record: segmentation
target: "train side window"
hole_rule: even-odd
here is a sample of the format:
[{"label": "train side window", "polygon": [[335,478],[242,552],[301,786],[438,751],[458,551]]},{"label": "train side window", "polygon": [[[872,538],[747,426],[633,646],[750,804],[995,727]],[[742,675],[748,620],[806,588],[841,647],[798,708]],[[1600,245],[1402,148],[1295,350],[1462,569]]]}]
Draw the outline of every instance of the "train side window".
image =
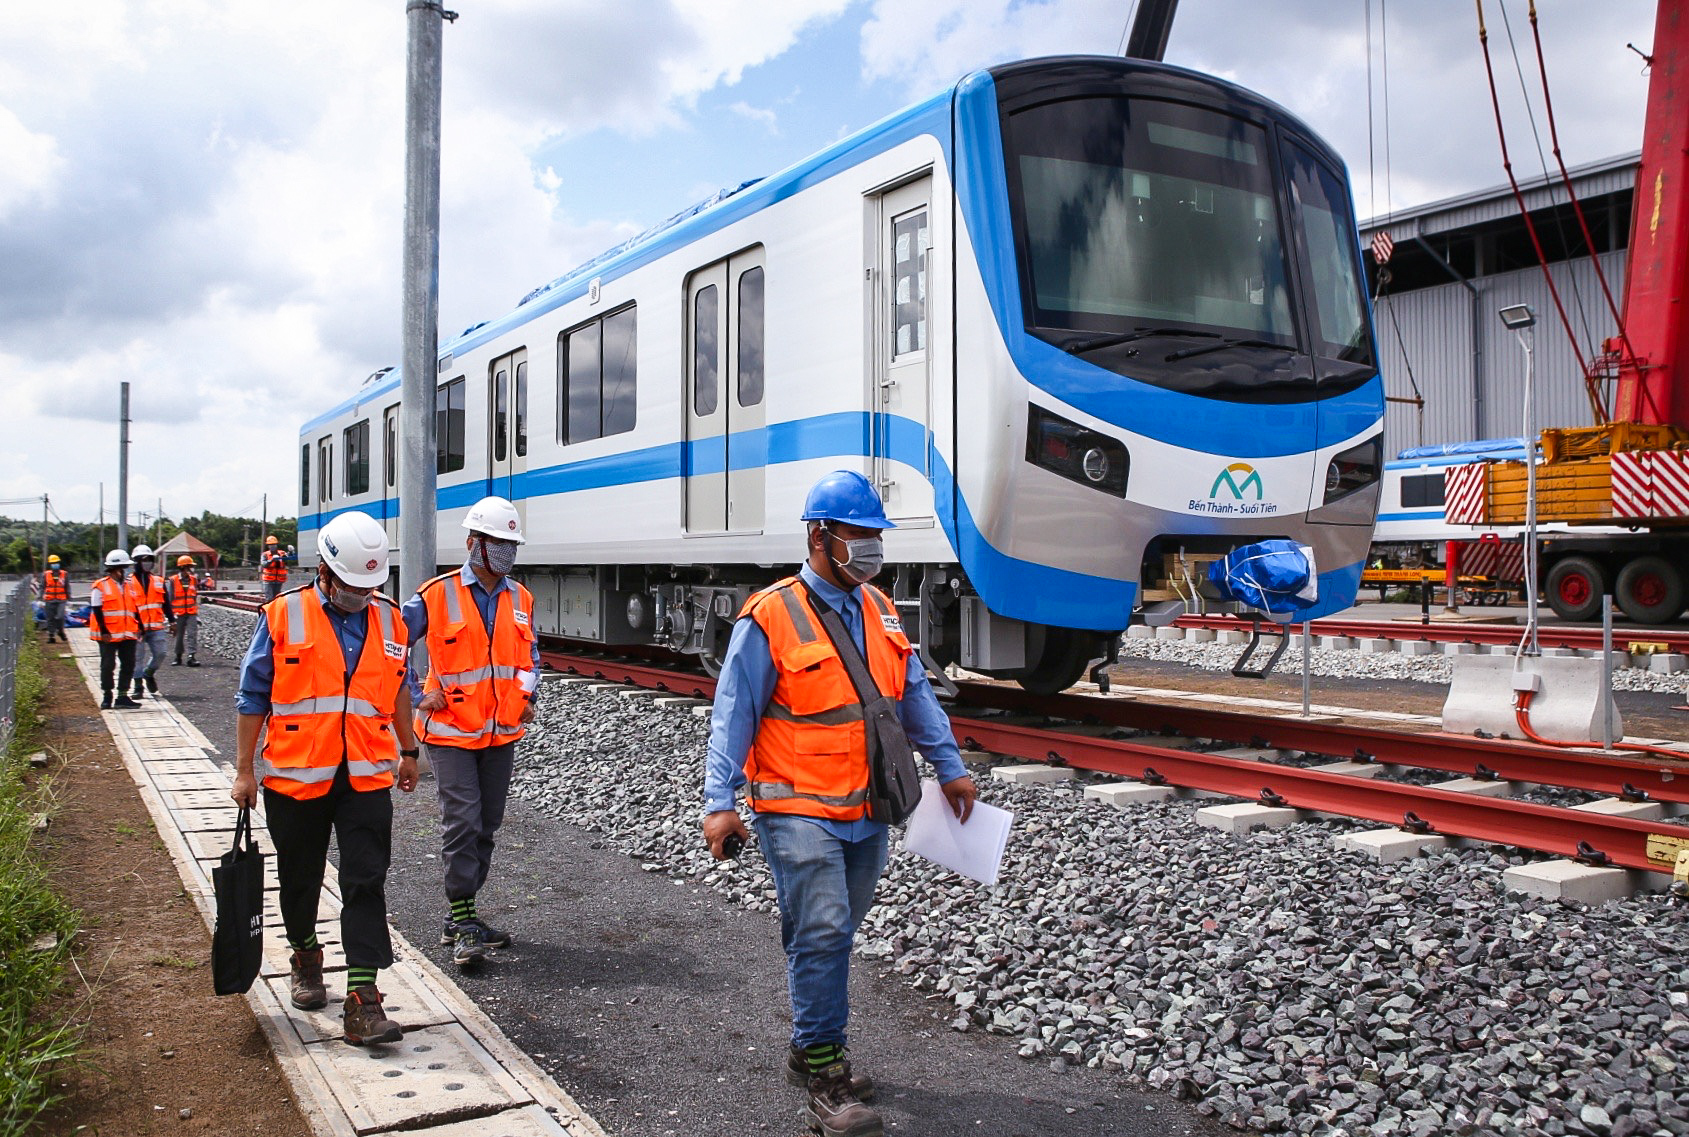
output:
[{"label": "train side window", "polygon": [[344,482],[347,494],[353,496],[369,492],[369,445],[370,425],[369,420],[365,419],[344,430],[344,455],[345,467]]},{"label": "train side window", "polygon": [[636,309],[632,305],[561,334],[559,338],[559,438],[565,445],[631,431],[635,427],[637,406]]},{"label": "train side window", "polygon": [[601,437],[601,356],[602,326],[598,320],[565,334],[563,338],[563,365],[559,370],[566,383],[566,390],[559,401],[563,418],[561,440],[566,444]]},{"label": "train side window", "polygon": [[436,388],[437,473],[446,473],[462,469],[465,463],[464,422],[465,377],[460,376]]},{"label": "train side window", "polygon": [[1426,475],[1403,476],[1401,482],[1402,507],[1439,507],[1445,505],[1445,482],[1442,473]]},{"label": "train side window", "polygon": [[764,391],[764,271],[760,265],[741,273],[738,283],[737,402],[742,407],[754,406],[762,402]]},{"label": "train side window", "polygon": [[311,504],[310,491],[310,482],[311,468],[309,443],[301,446],[300,477],[300,507],[307,507]]},{"label": "train side window", "polygon": [[508,454],[508,372],[502,368],[496,371],[493,380],[493,411],[490,425],[493,459],[498,462],[506,461]]},{"label": "train side window", "polygon": [[527,364],[525,359],[517,363],[515,370],[514,409],[514,450],[516,456],[522,457],[527,455],[527,405],[528,387]]},{"label": "train side window", "polygon": [[926,350],[926,254],[928,242],[927,212],[924,208],[895,219],[893,227],[894,250],[893,311],[893,357]]},{"label": "train side window", "polygon": [[603,322],[602,349],[602,435],[609,436],[634,430],[636,415],[636,323],[635,309],[631,307],[605,317]]},{"label": "train side window", "polygon": [[694,413],[702,418],[715,412],[718,401],[717,393],[719,368],[718,320],[719,297],[715,284],[698,290],[694,300]]},{"label": "train side window", "polygon": [[319,501],[327,503],[333,499],[333,446],[330,438],[322,438],[318,444]]},{"label": "train side window", "polygon": [[389,489],[397,485],[397,452],[399,405],[395,404],[387,408],[384,413],[385,435],[385,484]]}]

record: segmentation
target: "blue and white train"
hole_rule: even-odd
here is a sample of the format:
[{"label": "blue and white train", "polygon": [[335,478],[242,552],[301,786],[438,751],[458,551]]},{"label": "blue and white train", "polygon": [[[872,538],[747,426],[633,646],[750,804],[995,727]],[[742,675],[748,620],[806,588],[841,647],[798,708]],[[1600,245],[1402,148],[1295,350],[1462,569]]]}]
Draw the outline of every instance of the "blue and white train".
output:
[{"label": "blue and white train", "polygon": [[[1344,164],[1309,128],[1270,101],[1211,77],[1141,60],[1067,57],[1019,62],[971,74],[949,89],[773,176],[723,194],[531,293],[512,311],[441,345],[437,397],[439,564],[459,563],[461,512],[489,492],[517,502],[529,534],[520,565],[543,633],[610,644],[648,643],[695,655],[713,669],[742,600],[802,557],[801,505],[808,485],[831,468],[859,468],[879,487],[891,518],[885,575],[930,666],[957,664],[1047,690],[1065,686],[1110,649],[1176,555],[1218,554],[1263,537],[1292,538],[1314,550],[1321,615],[1352,603],[1376,515],[1384,399]],[[353,507],[385,519],[397,541],[398,375],[387,371],[300,430],[300,549],[327,518]]]}]

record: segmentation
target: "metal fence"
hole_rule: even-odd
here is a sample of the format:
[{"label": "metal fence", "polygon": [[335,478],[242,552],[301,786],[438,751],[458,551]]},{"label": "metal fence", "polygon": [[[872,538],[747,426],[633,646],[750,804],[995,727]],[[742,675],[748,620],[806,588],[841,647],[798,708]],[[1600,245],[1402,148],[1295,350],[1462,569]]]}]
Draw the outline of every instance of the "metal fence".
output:
[{"label": "metal fence", "polygon": [[29,618],[33,599],[29,579],[22,577],[9,579],[0,578],[0,758],[9,750],[15,727],[15,703],[17,670],[25,636],[32,625]]}]

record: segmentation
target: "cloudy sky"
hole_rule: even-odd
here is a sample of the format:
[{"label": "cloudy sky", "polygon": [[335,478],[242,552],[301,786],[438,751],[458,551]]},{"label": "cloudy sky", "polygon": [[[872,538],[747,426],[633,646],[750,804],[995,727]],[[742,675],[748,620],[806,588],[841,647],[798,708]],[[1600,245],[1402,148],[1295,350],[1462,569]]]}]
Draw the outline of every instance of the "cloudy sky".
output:
[{"label": "cloudy sky", "polygon": [[[103,481],[108,519],[116,505],[119,382],[132,382],[131,511],[255,513],[267,493],[271,515],[293,515],[297,426],[400,357],[399,279],[403,198],[404,0],[75,0],[10,0],[0,61],[0,499],[49,494],[59,517],[93,520]],[[445,29],[441,337],[507,310],[529,289],[720,187],[774,171],[984,65],[1035,54],[1119,52],[1132,4],[1120,0],[458,0],[459,20]],[[1167,60],[1220,74],[1272,97],[1308,119],[1349,160],[1362,217],[1499,183],[1502,176],[1471,4],[1367,0],[1183,0]],[[1542,5],[1543,38],[1568,165],[1638,149],[1647,80],[1627,42],[1650,48],[1655,0],[1554,0]],[[1510,20],[1534,106],[1540,108],[1524,0],[1485,3],[1517,170],[1541,173],[1502,14]]]}]

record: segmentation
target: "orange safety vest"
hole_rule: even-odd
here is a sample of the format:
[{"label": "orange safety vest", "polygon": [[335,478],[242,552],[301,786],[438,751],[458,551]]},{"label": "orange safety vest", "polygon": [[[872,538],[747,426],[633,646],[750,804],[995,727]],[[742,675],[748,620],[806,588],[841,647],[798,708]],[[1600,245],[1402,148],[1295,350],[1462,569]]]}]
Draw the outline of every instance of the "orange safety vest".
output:
[{"label": "orange safety vest", "polygon": [[137,614],[140,631],[145,633],[162,629],[166,626],[164,611],[165,593],[163,581],[156,573],[149,573],[145,586],[140,581],[138,575],[131,573],[124,584]]},{"label": "orange safety vest", "polygon": [[459,570],[434,578],[420,589],[428,619],[426,642],[430,665],[423,692],[445,691],[446,707],[416,715],[417,734],[430,744],[474,750],[514,742],[526,732],[520,720],[529,702],[529,693],[522,689],[522,676],[532,673],[532,596],[526,588],[515,581],[498,593],[490,638],[471,589],[463,583]]},{"label": "orange safety vest", "polygon": [[197,615],[197,596],[198,586],[191,571],[184,571],[169,579],[174,586],[171,597],[172,606],[175,616],[179,619],[185,616]]},{"label": "orange safety vest", "polygon": [[347,762],[351,786],[358,791],[382,790],[393,785],[397,749],[391,711],[406,673],[408,634],[394,602],[376,593],[366,610],[366,634],[355,670],[348,675],[340,640],[314,584],[285,593],[263,608],[271,638],[274,667],[270,711],[261,752],[264,785],[296,800],[309,800],[327,794],[342,760]]},{"label": "orange safety vest", "polygon": [[287,567],[285,554],[279,550],[267,551],[262,556],[261,580],[268,582],[285,582],[287,575]]},{"label": "orange safety vest", "polygon": [[89,628],[92,638],[100,642],[121,642],[139,639],[139,624],[131,593],[126,582],[120,583],[108,574],[102,576],[92,584],[90,606],[102,614],[106,631],[100,632],[100,621],[90,615]]},{"label": "orange safety vest", "polygon": [[[752,596],[740,614],[755,619],[768,638],[776,673],[775,689],[760,722],[746,766],[748,800],[752,810],[846,821],[866,818],[869,771],[863,707],[845,667],[806,596],[808,590],[797,577],[789,577]],[[860,588],[868,669],[880,693],[902,699],[912,649],[891,601],[871,585]]]},{"label": "orange safety vest", "polygon": [[67,575],[64,569],[59,570],[46,570],[44,574],[43,597],[44,602],[68,601]]}]

